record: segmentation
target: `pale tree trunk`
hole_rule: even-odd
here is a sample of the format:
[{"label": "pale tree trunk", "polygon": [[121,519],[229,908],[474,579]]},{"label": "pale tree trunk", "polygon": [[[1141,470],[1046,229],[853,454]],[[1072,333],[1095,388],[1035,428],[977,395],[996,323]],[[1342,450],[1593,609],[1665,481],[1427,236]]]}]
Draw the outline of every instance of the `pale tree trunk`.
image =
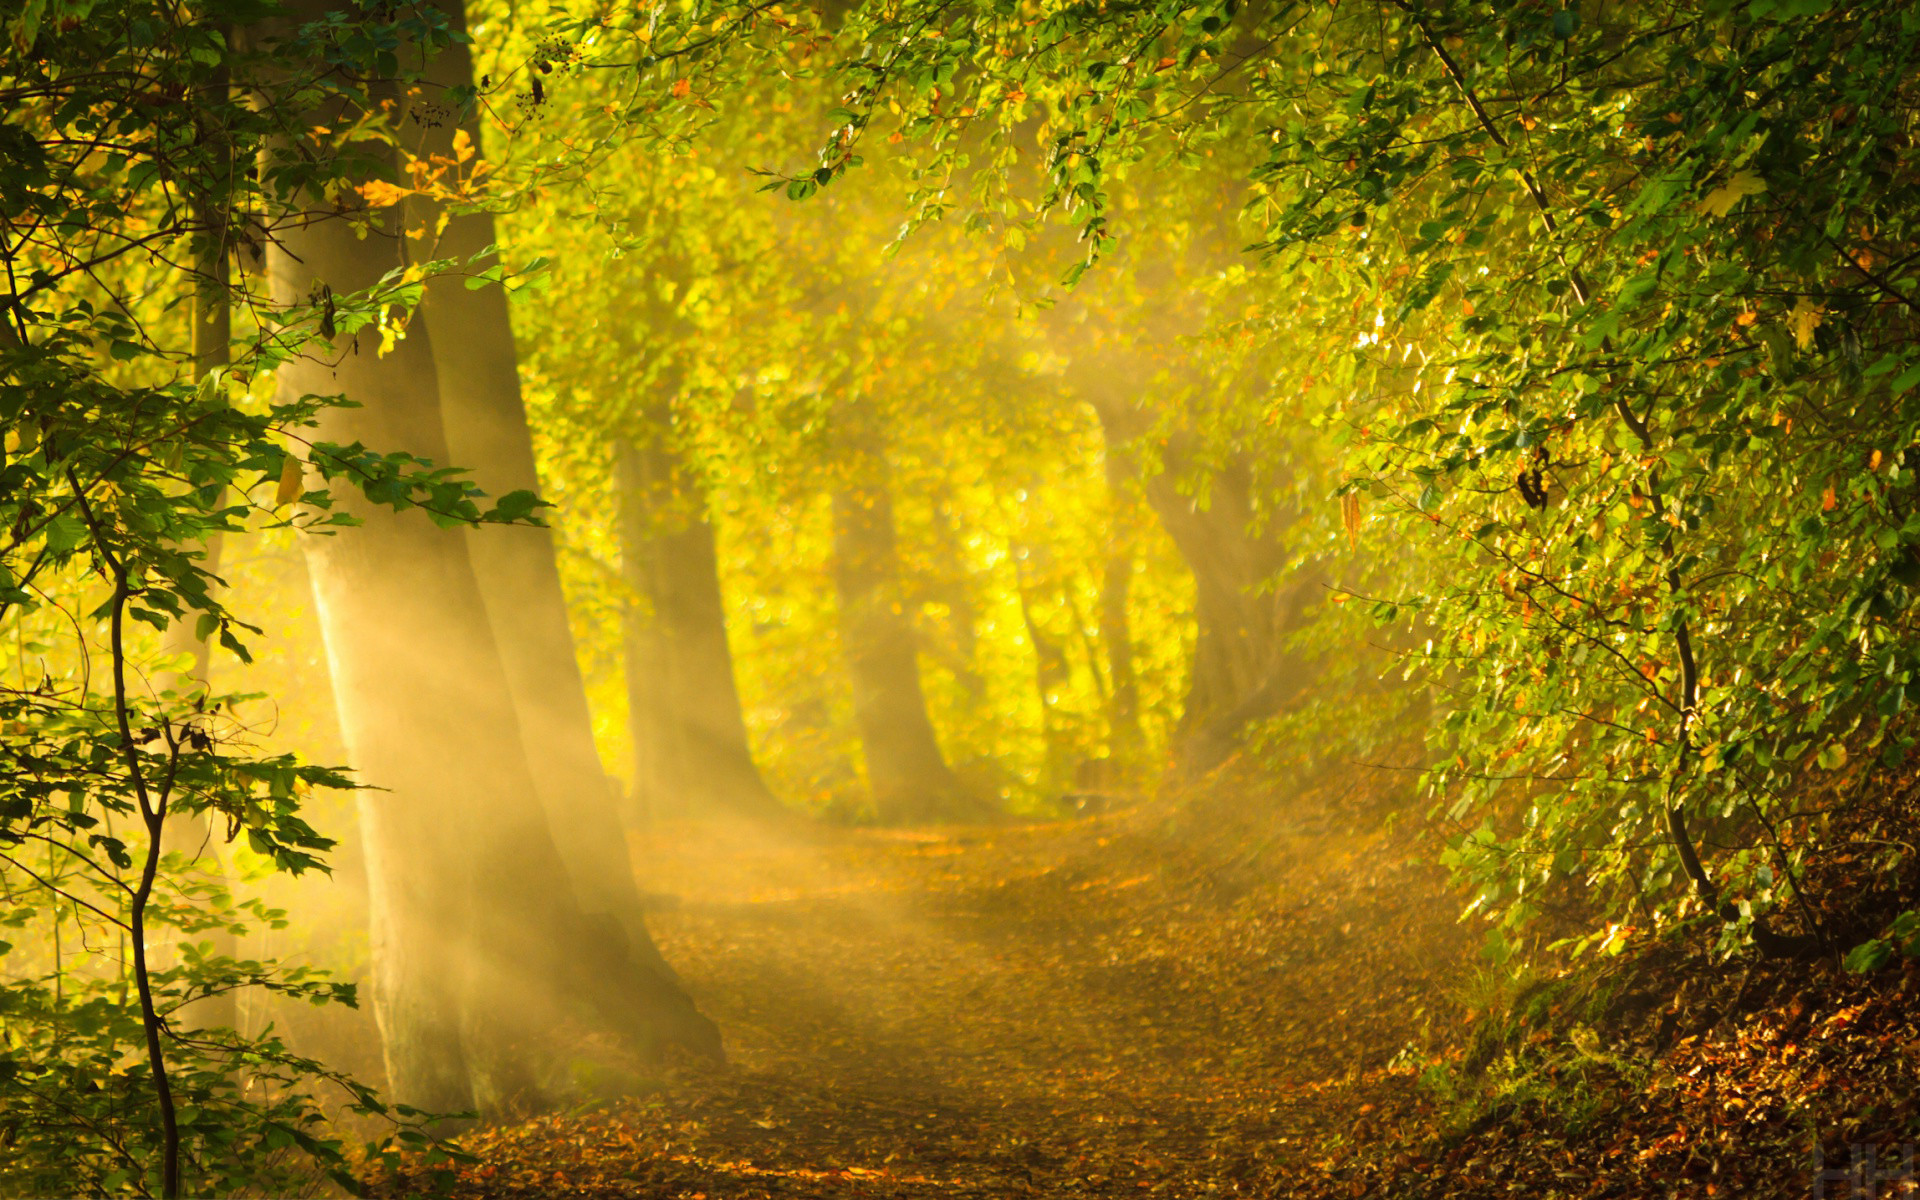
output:
[{"label": "pale tree trunk", "polygon": [[[574,644],[550,529],[531,526],[492,526],[471,532],[468,550],[505,671],[529,763],[556,842],[585,912],[612,915],[634,951],[678,991],[646,928],[634,871],[618,818],[615,795],[594,741],[592,718]],[[519,377],[507,294],[496,283],[471,290],[460,277],[431,280],[422,309],[436,332],[436,364],[451,462],[472,470],[479,485],[493,497],[521,489],[538,493],[540,485]],[[495,223],[488,213],[453,216],[434,249],[435,256],[467,262],[495,243]],[[429,63],[429,81],[447,89],[471,87],[474,77],[469,45],[455,42]],[[466,130],[477,153],[480,130],[471,116],[447,111],[427,127],[422,153],[452,158],[454,131]],[[442,6],[454,29],[464,29],[464,11],[456,2]],[[431,228],[438,214],[422,206],[415,221]],[[488,255],[473,271],[496,260]]]},{"label": "pale tree trunk", "polygon": [[876,814],[886,822],[985,816],[989,809],[969,793],[944,759],[929,717],[917,659],[916,639],[901,586],[892,503],[879,454],[861,453],[856,478],[835,490],[833,497],[833,575],[839,607],[839,626]]},{"label": "pale tree trunk", "polygon": [[[210,372],[228,367],[231,330],[227,260],[222,231],[208,234],[209,243],[196,254],[193,303],[191,308],[192,334],[192,378],[196,385]],[[197,635],[196,621],[190,617],[169,627],[163,638],[163,650],[171,657],[185,657],[189,665],[167,682],[181,688],[196,686],[203,691],[209,683],[210,650],[208,642]],[[217,536],[209,538],[203,548],[202,566],[210,575],[219,572],[222,540]]]},{"label": "pale tree trunk", "polygon": [[684,746],[672,709],[672,659],[666,626],[659,618],[654,599],[653,520],[647,500],[646,474],[638,447],[625,438],[616,447],[616,484],[619,500],[620,569],[628,594],[622,609],[623,657],[633,774],[630,801],[636,821],[681,815],[688,811],[679,792]]},{"label": "pale tree trunk", "polygon": [[[344,737],[354,768],[370,789],[360,799],[372,925],[375,1014],[380,1024],[391,1090],[403,1102],[443,1111],[472,1106],[493,1114],[539,1102],[543,1042],[572,997],[584,998],[638,1042],[657,1040],[670,1025],[635,1012],[640,996],[672,982],[630,954],[618,929],[582,914],[541,805],[501,659],[463,536],[440,530],[417,511],[399,514],[363,501],[342,485],[337,503],[364,522],[356,528],[304,539]],[[440,463],[450,461],[426,317],[417,315],[407,333],[383,356],[377,331],[337,339],[332,363],[309,357],[280,369],[279,385],[288,395],[346,393],[362,406],[327,410],[316,438],[404,451]],[[338,295],[367,287],[402,261],[397,213],[360,239],[346,221],[328,216],[277,231],[268,258],[274,301],[283,307],[308,301],[323,282]],[[717,1053],[717,1037],[673,986],[674,1016]],[[316,119],[331,123],[349,115],[321,112]]]},{"label": "pale tree trunk", "polygon": [[[365,785],[359,806],[369,877],[375,1013],[381,1029],[390,1089],[398,1100],[431,1110],[500,1109],[523,1101],[535,1088],[529,1010],[549,1007],[514,977],[525,971],[542,974],[551,956],[529,936],[538,914],[514,912],[509,897],[551,888],[563,876],[536,803],[504,677],[462,538],[437,529],[419,511],[395,515],[342,490],[339,505],[364,521],[361,527],[304,540],[349,760]],[[287,393],[347,394],[364,407],[329,410],[316,436],[323,440],[407,451],[440,463],[448,460],[426,323],[417,319],[405,338],[381,357],[377,332],[338,341],[335,366],[307,359],[281,368],[278,385]],[[343,220],[322,220],[304,229],[283,230],[268,254],[275,302],[281,306],[305,301],[320,280],[342,294],[369,285],[400,258],[392,229],[358,241]]]},{"label": "pale tree trunk", "polygon": [[765,819],[781,811],[753,760],[729,645],[714,532],[703,491],[665,440],[668,414],[657,407],[649,413],[650,428],[640,445],[624,440],[617,451],[622,571],[636,595],[627,612],[627,681],[636,770],[636,799],[648,813],[721,812]]}]

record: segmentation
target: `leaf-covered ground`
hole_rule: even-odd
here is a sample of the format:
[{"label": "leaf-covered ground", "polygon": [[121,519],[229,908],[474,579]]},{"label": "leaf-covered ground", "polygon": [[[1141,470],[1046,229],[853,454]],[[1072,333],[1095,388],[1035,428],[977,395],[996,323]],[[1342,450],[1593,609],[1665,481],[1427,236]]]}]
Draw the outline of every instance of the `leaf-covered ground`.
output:
[{"label": "leaf-covered ground", "polygon": [[[456,1190],[464,1195],[566,1197],[1432,1196],[1810,1196],[1815,1145],[1841,1170],[1854,1143],[1877,1146],[1880,1195],[1890,1195],[1886,1160],[1917,1135],[1920,972],[1895,968],[1866,981],[1815,965],[1716,965],[1700,953],[1670,948],[1600,977],[1539,977],[1502,990],[1475,986],[1474,933],[1410,836],[1390,836],[1360,801],[1368,781],[1334,779],[1295,797],[1226,790],[1059,823],[907,830],[761,831],[705,822],[664,823],[636,845],[638,863],[659,904],[655,932],[703,1007],[727,1032],[728,1067],[678,1066],[639,1099],[469,1134]],[[607,1067],[582,1051],[583,1081]],[[1823,1195],[1850,1194],[1836,1175]]]},{"label": "leaf-covered ground", "polygon": [[698,1197],[1187,1196],[1264,1193],[1275,1171],[1327,1137],[1376,1119],[1384,1069],[1456,962],[1461,933],[1435,876],[1381,834],[1351,835],[1337,793],[1299,797],[1275,813],[1271,796],[1196,809],[1152,805],[1061,823],[912,830],[820,830],[775,837],[699,822],[663,824],[637,847],[645,881],[662,899],[655,932],[698,1000],[725,1030],[732,1062],[723,1070],[682,1066],[647,1098],[586,1115],[548,1118],[467,1137],[481,1162],[464,1173],[465,1186],[488,1195]]}]

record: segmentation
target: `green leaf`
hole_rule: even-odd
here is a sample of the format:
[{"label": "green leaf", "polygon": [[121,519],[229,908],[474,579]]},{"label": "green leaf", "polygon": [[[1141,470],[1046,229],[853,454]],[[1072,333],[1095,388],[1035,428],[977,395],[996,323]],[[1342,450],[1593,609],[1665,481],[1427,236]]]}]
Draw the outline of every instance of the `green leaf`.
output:
[{"label": "green leaf", "polygon": [[46,523],[44,534],[48,550],[56,555],[69,553],[87,541],[89,532],[85,523],[77,515],[67,513],[54,517]]},{"label": "green leaf", "polygon": [[1872,939],[1856,946],[1844,957],[1843,964],[1847,970],[1859,974],[1871,973],[1883,967],[1893,956],[1893,945],[1885,939]]},{"label": "green leaf", "polygon": [[1920,911],[1909,910],[1897,917],[1892,924],[1891,933],[1898,942],[1902,953],[1909,957],[1920,957]]},{"label": "green leaf", "polygon": [[536,509],[547,506],[534,491],[522,489],[510,492],[500,497],[486,517],[487,520],[506,523],[524,520]]}]

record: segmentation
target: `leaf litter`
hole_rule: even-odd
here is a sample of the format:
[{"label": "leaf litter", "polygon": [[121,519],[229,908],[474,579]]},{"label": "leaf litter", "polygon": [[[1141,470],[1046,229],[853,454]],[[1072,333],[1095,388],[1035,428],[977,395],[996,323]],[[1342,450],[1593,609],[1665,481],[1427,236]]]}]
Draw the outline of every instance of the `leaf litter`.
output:
[{"label": "leaf litter", "polygon": [[[1898,968],[1864,979],[1802,964],[1727,964],[1673,944],[1630,953],[1605,970],[1551,974],[1536,996],[1612,987],[1599,1030],[1580,1022],[1574,1002],[1473,1008],[1478,935],[1410,822],[1389,833],[1374,777],[1338,771],[1291,796],[1244,782],[1069,821],[904,830],[753,827],[718,821],[662,822],[635,841],[660,947],[728,1038],[729,1065],[674,1064],[634,1095],[463,1136],[471,1160],[442,1181],[456,1196],[673,1198],[1123,1196],[1802,1196],[1875,1146],[1883,1178],[1920,1125],[1919,971]],[[373,1181],[378,1194],[401,1194],[420,1181],[404,1170]],[[583,1047],[583,1078],[603,1065]]]}]

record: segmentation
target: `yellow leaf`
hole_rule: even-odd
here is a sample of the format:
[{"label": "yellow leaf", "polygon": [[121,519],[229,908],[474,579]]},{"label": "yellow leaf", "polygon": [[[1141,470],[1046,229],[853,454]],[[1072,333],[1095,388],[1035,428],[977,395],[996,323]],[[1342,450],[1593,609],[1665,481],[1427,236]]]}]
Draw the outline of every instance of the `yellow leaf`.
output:
[{"label": "yellow leaf", "polygon": [[1879,449],[1875,449],[1870,456],[1869,467],[1869,471],[1877,471],[1883,460],[1883,454]]},{"label": "yellow leaf", "polygon": [[471,137],[466,129],[462,128],[455,132],[452,143],[456,162],[464,163],[473,157],[476,151]]},{"label": "yellow leaf", "polygon": [[1699,206],[1699,212],[1716,217],[1725,217],[1739,200],[1746,196],[1767,192],[1767,183],[1752,171],[1742,171],[1735,174],[1722,186],[1709,193]]},{"label": "yellow leaf", "polygon": [[295,501],[302,493],[303,473],[303,463],[296,456],[289,454],[284,461],[275,495],[274,506],[277,507]]},{"label": "yellow leaf", "polygon": [[376,208],[387,207],[400,203],[410,194],[409,190],[384,181],[374,180],[360,185],[358,190],[370,205]]},{"label": "yellow leaf", "polygon": [[1823,321],[1825,311],[1823,306],[1815,304],[1807,297],[1801,297],[1788,315],[1788,324],[1800,349],[1807,349],[1811,347],[1815,330]]}]

